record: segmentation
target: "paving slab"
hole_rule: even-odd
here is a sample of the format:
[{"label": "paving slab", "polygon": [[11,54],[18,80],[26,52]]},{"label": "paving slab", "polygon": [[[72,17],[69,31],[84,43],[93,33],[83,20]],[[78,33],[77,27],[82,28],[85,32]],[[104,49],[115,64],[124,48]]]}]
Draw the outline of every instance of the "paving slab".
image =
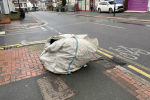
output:
[{"label": "paving slab", "polygon": [[32,23],[37,23],[37,21],[30,15],[32,14],[27,13],[29,14],[25,13],[25,18],[19,22],[21,23],[19,24]]},{"label": "paving slab", "polygon": [[4,26],[0,26],[0,31],[6,27]]}]

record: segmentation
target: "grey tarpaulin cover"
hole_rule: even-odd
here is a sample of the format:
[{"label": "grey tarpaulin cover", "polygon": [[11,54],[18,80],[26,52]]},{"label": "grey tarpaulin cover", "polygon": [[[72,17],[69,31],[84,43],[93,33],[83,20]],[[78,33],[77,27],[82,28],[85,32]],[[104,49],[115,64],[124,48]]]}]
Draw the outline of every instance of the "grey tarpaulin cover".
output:
[{"label": "grey tarpaulin cover", "polygon": [[[82,66],[90,61],[95,53],[96,53],[98,45],[98,41],[96,38],[92,39],[90,39],[89,40],[88,35],[79,35],[69,34],[65,34],[63,35],[57,36],[53,36],[49,38],[45,44],[44,50],[41,55],[40,58],[45,68],[50,71],[54,73],[61,74],[70,74],[70,73],[75,71],[81,68]],[[50,42],[52,39],[56,40],[58,40],[50,44]]]}]

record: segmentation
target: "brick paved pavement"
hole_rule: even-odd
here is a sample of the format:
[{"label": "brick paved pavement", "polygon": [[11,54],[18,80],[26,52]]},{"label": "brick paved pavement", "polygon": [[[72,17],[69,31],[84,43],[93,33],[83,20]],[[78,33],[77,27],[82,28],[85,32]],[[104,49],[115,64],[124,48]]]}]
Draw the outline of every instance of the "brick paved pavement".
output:
[{"label": "brick paved pavement", "polygon": [[135,96],[140,100],[150,100],[150,87],[145,86],[145,85],[138,81],[134,79],[120,70],[116,68],[112,68],[114,69],[107,70],[103,72],[105,74],[118,84],[125,89],[130,93]]},{"label": "brick paved pavement", "polygon": [[0,85],[6,84],[7,83],[16,81],[31,77],[32,77],[43,74],[48,72],[42,65],[40,61],[39,62],[39,57],[41,53],[39,53],[29,54],[27,47],[22,47],[24,48],[20,48],[7,50],[0,51]]},{"label": "brick paved pavement", "polygon": [[0,26],[13,25],[19,25],[20,23],[20,21],[11,21],[11,23],[9,24],[0,24]]}]

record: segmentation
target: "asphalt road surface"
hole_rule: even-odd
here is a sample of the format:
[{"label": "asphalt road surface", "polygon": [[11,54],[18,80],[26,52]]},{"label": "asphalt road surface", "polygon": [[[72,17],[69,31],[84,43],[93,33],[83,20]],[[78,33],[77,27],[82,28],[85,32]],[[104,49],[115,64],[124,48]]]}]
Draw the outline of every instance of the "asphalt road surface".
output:
[{"label": "asphalt road surface", "polygon": [[[150,60],[150,30],[149,23],[135,22],[128,21],[122,20],[116,20],[101,18],[86,17],[84,16],[69,15],[61,13],[55,13],[49,12],[39,11],[37,12],[32,12],[33,16],[34,16],[40,20],[45,23],[44,25],[39,27],[35,27],[23,30],[8,31],[7,30],[6,35],[0,36],[0,46],[14,44],[29,42],[36,41],[45,40],[52,36],[56,35],[67,34],[88,34],[90,38],[97,38],[99,42],[99,50],[103,50],[106,53],[110,52],[121,57],[125,58],[126,59],[121,59],[128,63],[123,67],[127,69],[145,79],[149,81],[150,81],[150,66],[149,68],[150,63],[149,58]],[[101,53],[99,53],[100,55],[105,56],[107,56]],[[145,74],[138,73],[142,71]],[[131,65],[134,67],[129,67],[129,65]]]}]

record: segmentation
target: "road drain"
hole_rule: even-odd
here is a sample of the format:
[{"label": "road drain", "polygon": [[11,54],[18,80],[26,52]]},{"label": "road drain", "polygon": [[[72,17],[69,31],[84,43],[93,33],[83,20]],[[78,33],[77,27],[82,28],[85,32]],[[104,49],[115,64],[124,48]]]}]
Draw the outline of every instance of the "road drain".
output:
[{"label": "road drain", "polygon": [[63,81],[61,77],[58,75],[50,75],[52,76],[45,77],[37,80],[37,82],[41,91],[43,98],[43,100],[64,100],[68,98],[73,97],[75,94],[75,92],[69,88],[65,82],[66,81]]},{"label": "road drain", "polygon": [[4,50],[7,50],[17,48],[17,46],[14,46],[10,47],[4,47]]},{"label": "road drain", "polygon": [[122,60],[116,57],[111,58],[113,59],[109,59],[109,61],[114,63],[118,65],[123,65],[121,66],[126,65],[126,64],[127,63]]},{"label": "road drain", "polygon": [[127,64],[122,60],[118,58],[114,57],[112,59],[108,58],[110,59],[100,59],[97,61],[96,62],[106,68],[109,69],[113,68],[117,65],[119,65],[123,66]]}]

